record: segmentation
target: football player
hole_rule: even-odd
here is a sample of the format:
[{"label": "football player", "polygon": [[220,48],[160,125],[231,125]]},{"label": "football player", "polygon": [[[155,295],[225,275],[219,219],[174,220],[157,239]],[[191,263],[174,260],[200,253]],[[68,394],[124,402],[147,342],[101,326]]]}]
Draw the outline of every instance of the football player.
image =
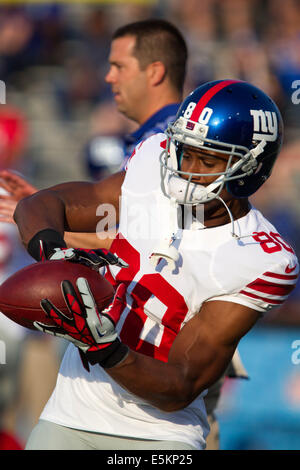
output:
[{"label": "football player", "polygon": [[[57,326],[35,325],[42,331],[66,338],[70,343],[61,365],[55,389],[28,441],[27,449],[204,449],[208,428],[203,398],[208,388],[222,376],[235,352],[240,339],[271,309],[282,304],[294,288],[298,274],[298,262],[294,251],[259,211],[251,205],[248,198],[259,189],[270,175],[282,144],[282,120],[277,106],[266,94],[249,83],[233,80],[221,80],[200,86],[183,101],[175,120],[164,133],[150,137],[137,146],[125,170],[98,183],[66,183],[36,193],[18,204],[15,217],[22,239],[30,254],[37,260],[61,258],[99,268],[116,288],[114,302],[103,312],[98,311],[86,280],[78,278],[79,297],[68,280],[61,285],[71,316],[64,316],[49,299],[41,299],[41,306]],[[118,234],[111,247],[111,253],[66,249],[64,230],[94,232],[97,221],[96,210],[100,203],[111,204],[120,214]]]}]

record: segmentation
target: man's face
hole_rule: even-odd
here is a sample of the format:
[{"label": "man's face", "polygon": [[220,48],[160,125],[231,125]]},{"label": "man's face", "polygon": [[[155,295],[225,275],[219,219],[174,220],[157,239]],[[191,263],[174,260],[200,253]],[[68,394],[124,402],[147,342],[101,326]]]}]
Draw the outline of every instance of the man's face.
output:
[{"label": "man's face", "polygon": [[[220,173],[224,172],[227,166],[229,155],[219,153],[205,149],[201,149],[186,145],[184,144],[181,159],[180,170],[185,172],[196,173],[192,178],[192,182],[198,184],[205,186],[207,186],[214,181],[218,177],[215,175],[209,176],[212,174]],[[181,178],[188,179],[188,175],[181,175]],[[205,176],[200,176],[201,174],[205,174]]]},{"label": "man's face", "polygon": [[[192,182],[206,187],[220,177],[215,173],[224,173],[228,165],[229,155],[211,150],[205,149],[201,149],[186,145],[184,144],[181,159],[180,170],[186,172],[193,173]],[[204,203],[204,212],[207,225],[207,221],[211,216],[213,221],[215,216],[221,209],[221,214],[225,210],[225,218],[229,217],[227,213],[223,205],[218,198],[216,198]],[[219,195],[226,203],[228,203],[235,198],[227,191],[226,187],[223,187]],[[189,175],[180,174],[183,179],[189,179]],[[236,159],[232,158],[231,165],[232,165]]]},{"label": "man's face", "polygon": [[109,59],[110,67],[109,71],[105,78],[107,83],[111,84],[113,94],[118,110],[130,118],[141,124],[141,116],[143,116],[143,109],[145,104],[144,100],[147,95],[147,76],[146,69],[141,71],[137,58],[133,56],[133,51],[136,39],[132,36],[126,36],[112,41]]}]

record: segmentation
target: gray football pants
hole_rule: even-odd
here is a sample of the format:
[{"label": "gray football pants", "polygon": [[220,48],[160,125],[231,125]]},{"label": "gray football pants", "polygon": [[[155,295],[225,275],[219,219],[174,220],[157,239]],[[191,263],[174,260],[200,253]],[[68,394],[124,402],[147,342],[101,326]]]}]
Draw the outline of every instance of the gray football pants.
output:
[{"label": "gray football pants", "polygon": [[104,434],[82,431],[55,424],[41,419],[30,434],[25,450],[196,450],[195,448],[185,443],[174,441],[158,441],[120,437]]}]

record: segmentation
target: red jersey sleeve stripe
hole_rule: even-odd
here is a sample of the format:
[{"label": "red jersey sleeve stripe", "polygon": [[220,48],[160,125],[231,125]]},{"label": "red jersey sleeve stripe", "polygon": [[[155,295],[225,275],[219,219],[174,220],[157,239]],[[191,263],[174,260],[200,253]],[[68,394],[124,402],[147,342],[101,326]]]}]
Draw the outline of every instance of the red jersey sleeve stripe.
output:
[{"label": "red jersey sleeve stripe", "polygon": [[266,298],[263,297],[255,294],[253,293],[247,292],[243,290],[240,293],[249,297],[260,300],[264,301],[266,303],[274,305],[279,305],[283,303],[286,298],[281,299],[283,300],[278,300]]},{"label": "red jersey sleeve stripe", "polygon": [[247,288],[250,288],[256,291],[272,295],[283,296],[287,295],[294,289],[295,285],[294,283],[292,284],[281,284],[269,282],[258,278],[253,282],[247,285]]},{"label": "red jersey sleeve stripe", "polygon": [[298,277],[298,275],[286,275],[280,274],[269,272],[265,272],[263,275],[263,276],[272,277],[276,279],[289,280],[296,280]]}]

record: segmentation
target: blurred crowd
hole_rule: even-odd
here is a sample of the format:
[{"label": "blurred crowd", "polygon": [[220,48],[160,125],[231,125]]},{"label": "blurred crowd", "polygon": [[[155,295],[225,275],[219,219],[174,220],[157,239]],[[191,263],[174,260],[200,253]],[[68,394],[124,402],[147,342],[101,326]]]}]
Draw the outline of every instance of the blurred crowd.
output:
[{"label": "blurred crowd", "polygon": [[[183,33],[189,49],[189,58],[185,94],[204,82],[222,78],[234,78],[248,81],[262,89],[274,99],[281,110],[285,124],[285,137],[283,149],[270,179],[252,200],[274,224],[300,256],[300,207],[298,203],[300,190],[300,93],[296,93],[300,86],[300,0],[198,0],[154,0],[146,2],[78,3],[30,4],[14,6],[0,5],[0,78],[6,85],[6,105],[0,105],[0,169],[9,168],[19,172],[38,188],[69,180],[100,178],[117,169],[123,161],[121,136],[133,131],[136,125],[117,112],[105,76],[108,70],[108,57],[112,32],[118,27],[129,22],[152,17],[167,19],[175,24]],[[6,372],[11,369],[10,379],[2,378],[3,367],[0,363],[0,380],[9,382],[7,386],[0,386],[0,427],[15,436],[16,441],[5,445],[21,447],[50,392],[63,347],[48,339],[19,330],[0,316],[0,336],[8,344],[19,345],[7,350]],[[0,272],[2,280],[31,261],[19,243],[15,227],[0,222]],[[282,327],[300,328],[298,287],[288,303],[270,315],[264,322]],[[39,365],[49,364],[48,369]],[[28,384],[36,384],[37,390]]]}]

